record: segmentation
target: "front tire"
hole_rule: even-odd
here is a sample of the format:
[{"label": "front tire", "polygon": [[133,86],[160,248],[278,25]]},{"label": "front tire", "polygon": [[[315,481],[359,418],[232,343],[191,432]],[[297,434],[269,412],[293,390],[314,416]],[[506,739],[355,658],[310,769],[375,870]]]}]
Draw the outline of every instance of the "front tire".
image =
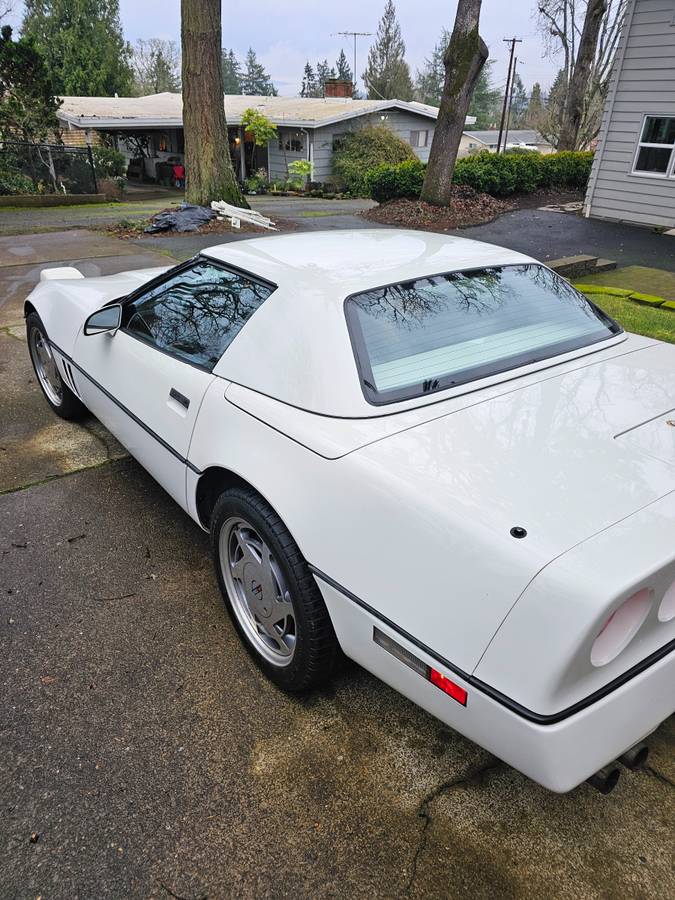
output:
[{"label": "front tire", "polygon": [[81,418],[87,413],[87,409],[64,381],[59,371],[44,325],[36,312],[32,312],[26,317],[27,340],[32,364],[39,384],[43,394],[52,410],[60,417],[66,420],[76,420]]},{"label": "front tire", "polygon": [[276,512],[251,488],[237,487],[226,491],[216,503],[211,520],[211,542],[219,585],[229,613],[241,639],[259,667],[273,682],[286,691],[294,692],[306,690],[325,682],[332,672],[338,652],[338,643],[323,599],[311,573],[295,542]]}]

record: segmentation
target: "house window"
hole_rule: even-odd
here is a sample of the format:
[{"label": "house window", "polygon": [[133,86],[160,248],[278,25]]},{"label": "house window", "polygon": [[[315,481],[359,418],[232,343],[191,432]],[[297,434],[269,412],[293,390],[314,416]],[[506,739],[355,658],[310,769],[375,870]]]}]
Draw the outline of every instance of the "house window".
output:
[{"label": "house window", "polygon": [[332,148],[333,152],[337,152],[343,149],[345,143],[346,133],[340,133],[338,134],[334,134],[332,140]]},{"label": "house window", "polygon": [[304,153],[304,143],[301,134],[297,133],[280,137],[278,142],[279,150],[283,152]]},{"label": "house window", "polygon": [[664,117],[646,116],[644,122],[635,158],[633,172],[660,177],[673,176],[673,163],[675,155],[675,117]]},{"label": "house window", "polygon": [[410,143],[413,148],[423,148],[427,146],[429,133],[428,130],[414,130],[410,132]]}]

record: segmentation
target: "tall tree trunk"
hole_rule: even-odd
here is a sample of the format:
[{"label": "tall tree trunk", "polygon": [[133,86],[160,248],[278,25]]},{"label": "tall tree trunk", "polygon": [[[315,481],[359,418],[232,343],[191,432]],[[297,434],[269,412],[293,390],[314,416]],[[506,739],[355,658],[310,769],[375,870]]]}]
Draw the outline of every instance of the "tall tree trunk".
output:
[{"label": "tall tree trunk", "polygon": [[224,96],[221,65],[221,0],[181,0],[182,86],[186,171],[186,199],[192,203],[207,205],[213,200],[223,200],[240,207],[248,207],[239,187],[231,162],[224,106]]},{"label": "tall tree trunk", "polygon": [[435,205],[448,205],[451,197],[451,186],[460,140],[465,127],[466,116],[477,79],[489,55],[488,48],[479,35],[479,23],[481,0],[459,0],[452,36],[444,56],[445,80],[437,121],[421,196],[422,200]]},{"label": "tall tree trunk", "polygon": [[569,84],[563,113],[557,150],[576,150],[578,145],[580,128],[584,113],[584,103],[594,61],[603,19],[607,9],[607,0],[588,0],[588,4],[574,68]]}]

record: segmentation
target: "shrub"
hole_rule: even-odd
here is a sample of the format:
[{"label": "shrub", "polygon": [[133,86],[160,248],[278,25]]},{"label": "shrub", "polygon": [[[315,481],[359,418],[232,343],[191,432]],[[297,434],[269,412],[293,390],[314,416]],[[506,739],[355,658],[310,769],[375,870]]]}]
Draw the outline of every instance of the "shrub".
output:
[{"label": "shrub", "polygon": [[348,191],[353,194],[360,195],[367,194],[366,174],[379,165],[400,163],[416,157],[410,145],[398,137],[388,127],[368,125],[344,135],[341,140],[341,144],[334,154],[333,166],[335,174],[343,180]]},{"label": "shrub", "polygon": [[530,192],[543,187],[582,189],[587,185],[593,158],[593,153],[568,151],[546,155],[533,151],[496,154],[485,151],[458,161],[455,170],[454,181],[459,184],[466,184],[479,191],[499,196],[506,196],[516,192]]},{"label": "shrub", "polygon": [[370,196],[379,203],[394,199],[405,198],[419,198],[424,180],[425,166],[417,159],[411,159],[396,165],[382,164],[366,173],[366,185]]},{"label": "shrub", "polygon": [[126,191],[127,183],[127,179],[121,175],[109,178],[103,178],[98,181],[98,192],[102,194],[109,200],[116,200],[121,199]]},{"label": "shrub", "polygon": [[36,188],[31,178],[18,172],[6,171],[0,171],[0,195],[9,195],[32,194],[37,193]]},{"label": "shrub", "polygon": [[269,188],[270,184],[267,171],[264,167],[260,167],[244,181],[244,186],[247,193],[256,194],[265,194]]},{"label": "shrub", "polygon": [[127,165],[127,161],[124,155],[119,151],[112,148],[101,146],[92,146],[92,153],[97,176],[101,178],[110,178],[126,175]]},{"label": "shrub", "polygon": [[[533,151],[509,151],[499,155],[485,151],[457,160],[453,180],[456,185],[465,185],[479,192],[498,196],[507,196],[517,192],[528,193],[541,188],[557,188],[584,189],[589,178],[593,157],[592,152],[576,152],[568,151],[546,155]],[[415,158],[395,165],[379,165],[368,171],[365,179],[368,195],[379,202],[402,197],[419,197],[424,179],[425,166]]]},{"label": "shrub", "polygon": [[542,186],[560,186],[585,189],[589,180],[593,159],[593,153],[589,151],[562,151],[557,153],[542,156],[542,167],[543,171]]}]

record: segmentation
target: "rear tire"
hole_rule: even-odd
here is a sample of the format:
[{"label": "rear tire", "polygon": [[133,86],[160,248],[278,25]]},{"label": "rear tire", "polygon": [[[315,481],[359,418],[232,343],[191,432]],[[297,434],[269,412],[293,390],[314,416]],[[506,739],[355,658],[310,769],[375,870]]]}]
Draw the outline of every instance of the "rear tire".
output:
[{"label": "rear tire", "polygon": [[252,488],[238,487],[227,490],[217,501],[211,519],[211,541],[218,582],[229,613],[243,643],[261,670],[282,689],[291,692],[307,690],[326,681],[332,673],[338,653],[338,644],[325,604],[308,566],[295,542],[279,516]]},{"label": "rear tire", "polygon": [[46,400],[55,414],[66,420],[77,420],[86,415],[87,409],[62,378],[53,353],[46,330],[37,312],[31,312],[26,319],[27,339],[31,360],[39,385]]}]

